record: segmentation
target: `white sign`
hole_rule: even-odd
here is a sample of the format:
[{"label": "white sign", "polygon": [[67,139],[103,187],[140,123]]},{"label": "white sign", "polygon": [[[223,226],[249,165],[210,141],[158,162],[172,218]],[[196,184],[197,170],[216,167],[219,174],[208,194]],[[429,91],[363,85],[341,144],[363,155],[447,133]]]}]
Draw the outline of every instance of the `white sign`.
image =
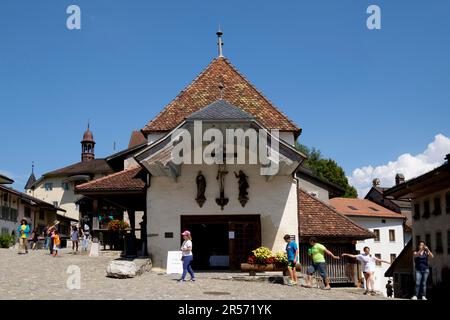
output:
[{"label": "white sign", "polygon": [[182,262],[181,257],[182,259],[182,252],[180,251],[168,251],[167,258],[167,264],[166,273],[169,274],[182,274],[183,270]]},{"label": "white sign", "polygon": [[233,231],[229,231],[229,239],[234,239],[235,237],[235,232]]},{"label": "white sign", "polygon": [[90,250],[89,256],[92,257],[98,257],[100,252],[100,250],[99,243],[92,243]]}]

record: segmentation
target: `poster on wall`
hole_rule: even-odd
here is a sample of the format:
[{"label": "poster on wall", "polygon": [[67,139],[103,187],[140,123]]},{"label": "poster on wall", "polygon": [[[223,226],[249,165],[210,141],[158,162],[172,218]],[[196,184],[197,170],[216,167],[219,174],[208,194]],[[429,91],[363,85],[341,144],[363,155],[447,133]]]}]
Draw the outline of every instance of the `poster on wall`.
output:
[{"label": "poster on wall", "polygon": [[182,252],[180,251],[168,251],[167,258],[167,264],[166,273],[169,274],[182,274],[183,269],[182,264],[181,257],[182,259]]}]

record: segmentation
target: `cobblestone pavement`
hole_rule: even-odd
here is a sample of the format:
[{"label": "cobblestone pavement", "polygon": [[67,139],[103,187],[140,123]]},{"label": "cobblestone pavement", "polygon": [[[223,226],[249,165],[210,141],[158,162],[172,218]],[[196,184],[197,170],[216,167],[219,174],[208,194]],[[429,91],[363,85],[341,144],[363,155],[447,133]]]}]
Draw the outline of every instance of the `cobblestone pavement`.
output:
[{"label": "cobblestone pavement", "polygon": [[[177,276],[153,272],[149,272],[139,277],[127,279],[114,279],[106,277],[105,269],[108,262],[114,258],[105,256],[97,257],[89,257],[85,254],[74,255],[69,251],[63,249],[60,257],[51,257],[46,250],[31,251],[27,254],[19,255],[15,249],[0,249],[0,299],[91,299],[230,299],[359,299],[386,299],[381,296],[364,296],[361,289],[351,288],[334,288],[329,291],[317,289],[309,289],[298,286],[290,287],[285,285],[251,281],[243,281],[216,279],[218,273],[198,273],[196,283],[179,283],[175,281]],[[69,276],[67,269],[71,264],[79,267],[81,271],[81,289],[67,289],[66,282]]]}]

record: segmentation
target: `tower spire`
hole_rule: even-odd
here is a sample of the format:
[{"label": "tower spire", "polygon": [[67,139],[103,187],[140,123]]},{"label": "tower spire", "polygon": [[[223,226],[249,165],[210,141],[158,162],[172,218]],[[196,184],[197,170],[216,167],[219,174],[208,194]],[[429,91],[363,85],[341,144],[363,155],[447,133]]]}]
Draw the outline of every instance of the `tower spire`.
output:
[{"label": "tower spire", "polygon": [[223,31],[222,33],[221,29],[219,24],[219,28],[216,34],[218,38],[218,55],[219,57],[223,57],[223,52],[222,48],[224,43],[223,44],[222,39]]}]

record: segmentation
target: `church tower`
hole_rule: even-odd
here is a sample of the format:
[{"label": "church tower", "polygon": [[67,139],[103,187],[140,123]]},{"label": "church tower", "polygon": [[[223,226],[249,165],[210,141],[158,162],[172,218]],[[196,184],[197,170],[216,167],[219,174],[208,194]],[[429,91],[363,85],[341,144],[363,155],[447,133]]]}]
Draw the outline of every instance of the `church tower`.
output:
[{"label": "church tower", "polygon": [[89,127],[89,123],[88,122],[87,130],[84,132],[83,139],[81,142],[82,147],[81,160],[83,162],[87,162],[93,160],[95,157],[94,149],[95,143],[92,132],[91,132]]}]

